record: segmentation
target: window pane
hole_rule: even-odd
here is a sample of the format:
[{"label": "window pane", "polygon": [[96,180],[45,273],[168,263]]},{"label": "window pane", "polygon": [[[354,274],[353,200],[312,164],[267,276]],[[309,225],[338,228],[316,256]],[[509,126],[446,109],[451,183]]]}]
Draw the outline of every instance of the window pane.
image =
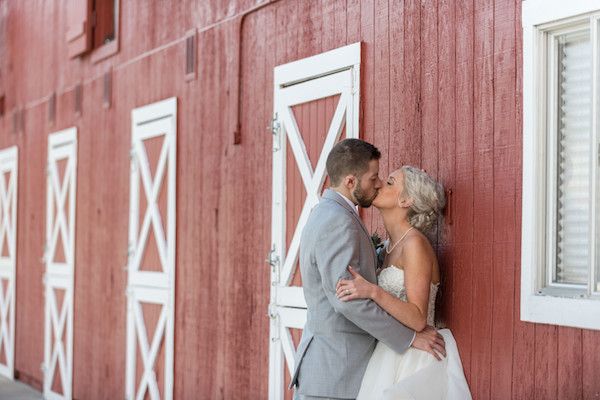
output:
[{"label": "window pane", "polygon": [[590,38],[588,30],[558,36],[557,57],[557,103],[557,168],[556,263],[553,279],[554,283],[563,283],[587,285],[589,269],[591,212],[590,207],[591,192],[590,187],[591,165],[591,139],[592,59]]},{"label": "window pane", "polygon": [[93,47],[97,48],[109,43],[115,39],[115,29],[117,10],[116,8],[118,4],[117,0],[105,1],[96,1],[94,10],[96,17],[96,23],[94,28],[93,41]]}]

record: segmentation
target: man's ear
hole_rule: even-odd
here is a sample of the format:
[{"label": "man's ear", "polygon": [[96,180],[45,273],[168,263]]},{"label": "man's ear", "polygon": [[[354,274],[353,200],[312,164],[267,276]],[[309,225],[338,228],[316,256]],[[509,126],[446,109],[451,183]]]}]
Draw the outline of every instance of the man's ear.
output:
[{"label": "man's ear", "polygon": [[352,175],[348,175],[344,178],[343,182],[347,189],[352,189],[355,187],[356,181],[356,177]]}]

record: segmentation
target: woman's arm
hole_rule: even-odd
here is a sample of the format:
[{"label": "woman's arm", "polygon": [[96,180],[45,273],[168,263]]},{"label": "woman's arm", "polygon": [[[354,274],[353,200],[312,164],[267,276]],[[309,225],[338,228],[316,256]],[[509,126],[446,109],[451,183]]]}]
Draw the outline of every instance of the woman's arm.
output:
[{"label": "woman's arm", "polygon": [[425,238],[415,236],[404,245],[404,266],[405,285],[407,293],[407,302],[395,297],[378,286],[367,281],[349,266],[349,270],[355,279],[349,280],[341,280],[338,284],[336,290],[338,298],[343,301],[347,301],[360,298],[368,298],[374,301],[394,318],[406,326],[417,331],[423,330],[427,325],[427,319],[430,287],[432,275],[432,260]]}]

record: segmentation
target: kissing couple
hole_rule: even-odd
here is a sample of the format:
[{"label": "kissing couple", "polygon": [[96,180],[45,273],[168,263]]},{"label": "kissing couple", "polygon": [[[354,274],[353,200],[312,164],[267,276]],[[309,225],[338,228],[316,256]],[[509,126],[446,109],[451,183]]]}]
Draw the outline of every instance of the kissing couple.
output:
[{"label": "kissing couple", "polygon": [[[295,400],[351,399],[368,400],[440,399],[463,400],[471,399],[455,340],[448,329],[437,330],[433,327],[436,295],[440,284],[440,271],[435,253],[427,235],[438,224],[446,201],[442,186],[420,169],[406,165],[392,172],[383,183],[379,176],[380,151],[370,143],[357,139],[345,139],[336,144],[328,156],[326,166],[331,186],[325,190],[319,203],[313,209],[302,232],[299,260],[307,309],[307,319],[296,354],[294,371],[290,387],[295,387]],[[378,255],[369,234],[358,213],[357,206],[367,208],[374,205],[381,214],[389,239],[382,248],[383,264],[378,266]]]}]

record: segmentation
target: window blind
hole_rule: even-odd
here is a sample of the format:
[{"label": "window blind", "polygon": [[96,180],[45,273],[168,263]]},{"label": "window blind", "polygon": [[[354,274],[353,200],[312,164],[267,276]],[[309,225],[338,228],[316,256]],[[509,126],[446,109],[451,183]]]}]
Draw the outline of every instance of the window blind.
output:
[{"label": "window blind", "polygon": [[592,55],[589,31],[585,33],[571,33],[559,36],[558,40],[557,69],[558,78],[557,103],[557,166],[556,265],[553,279],[555,283],[578,284],[587,285],[590,261],[590,222],[593,214],[590,207],[591,191],[590,179],[592,166],[591,162],[592,146],[591,128],[592,96]]}]

